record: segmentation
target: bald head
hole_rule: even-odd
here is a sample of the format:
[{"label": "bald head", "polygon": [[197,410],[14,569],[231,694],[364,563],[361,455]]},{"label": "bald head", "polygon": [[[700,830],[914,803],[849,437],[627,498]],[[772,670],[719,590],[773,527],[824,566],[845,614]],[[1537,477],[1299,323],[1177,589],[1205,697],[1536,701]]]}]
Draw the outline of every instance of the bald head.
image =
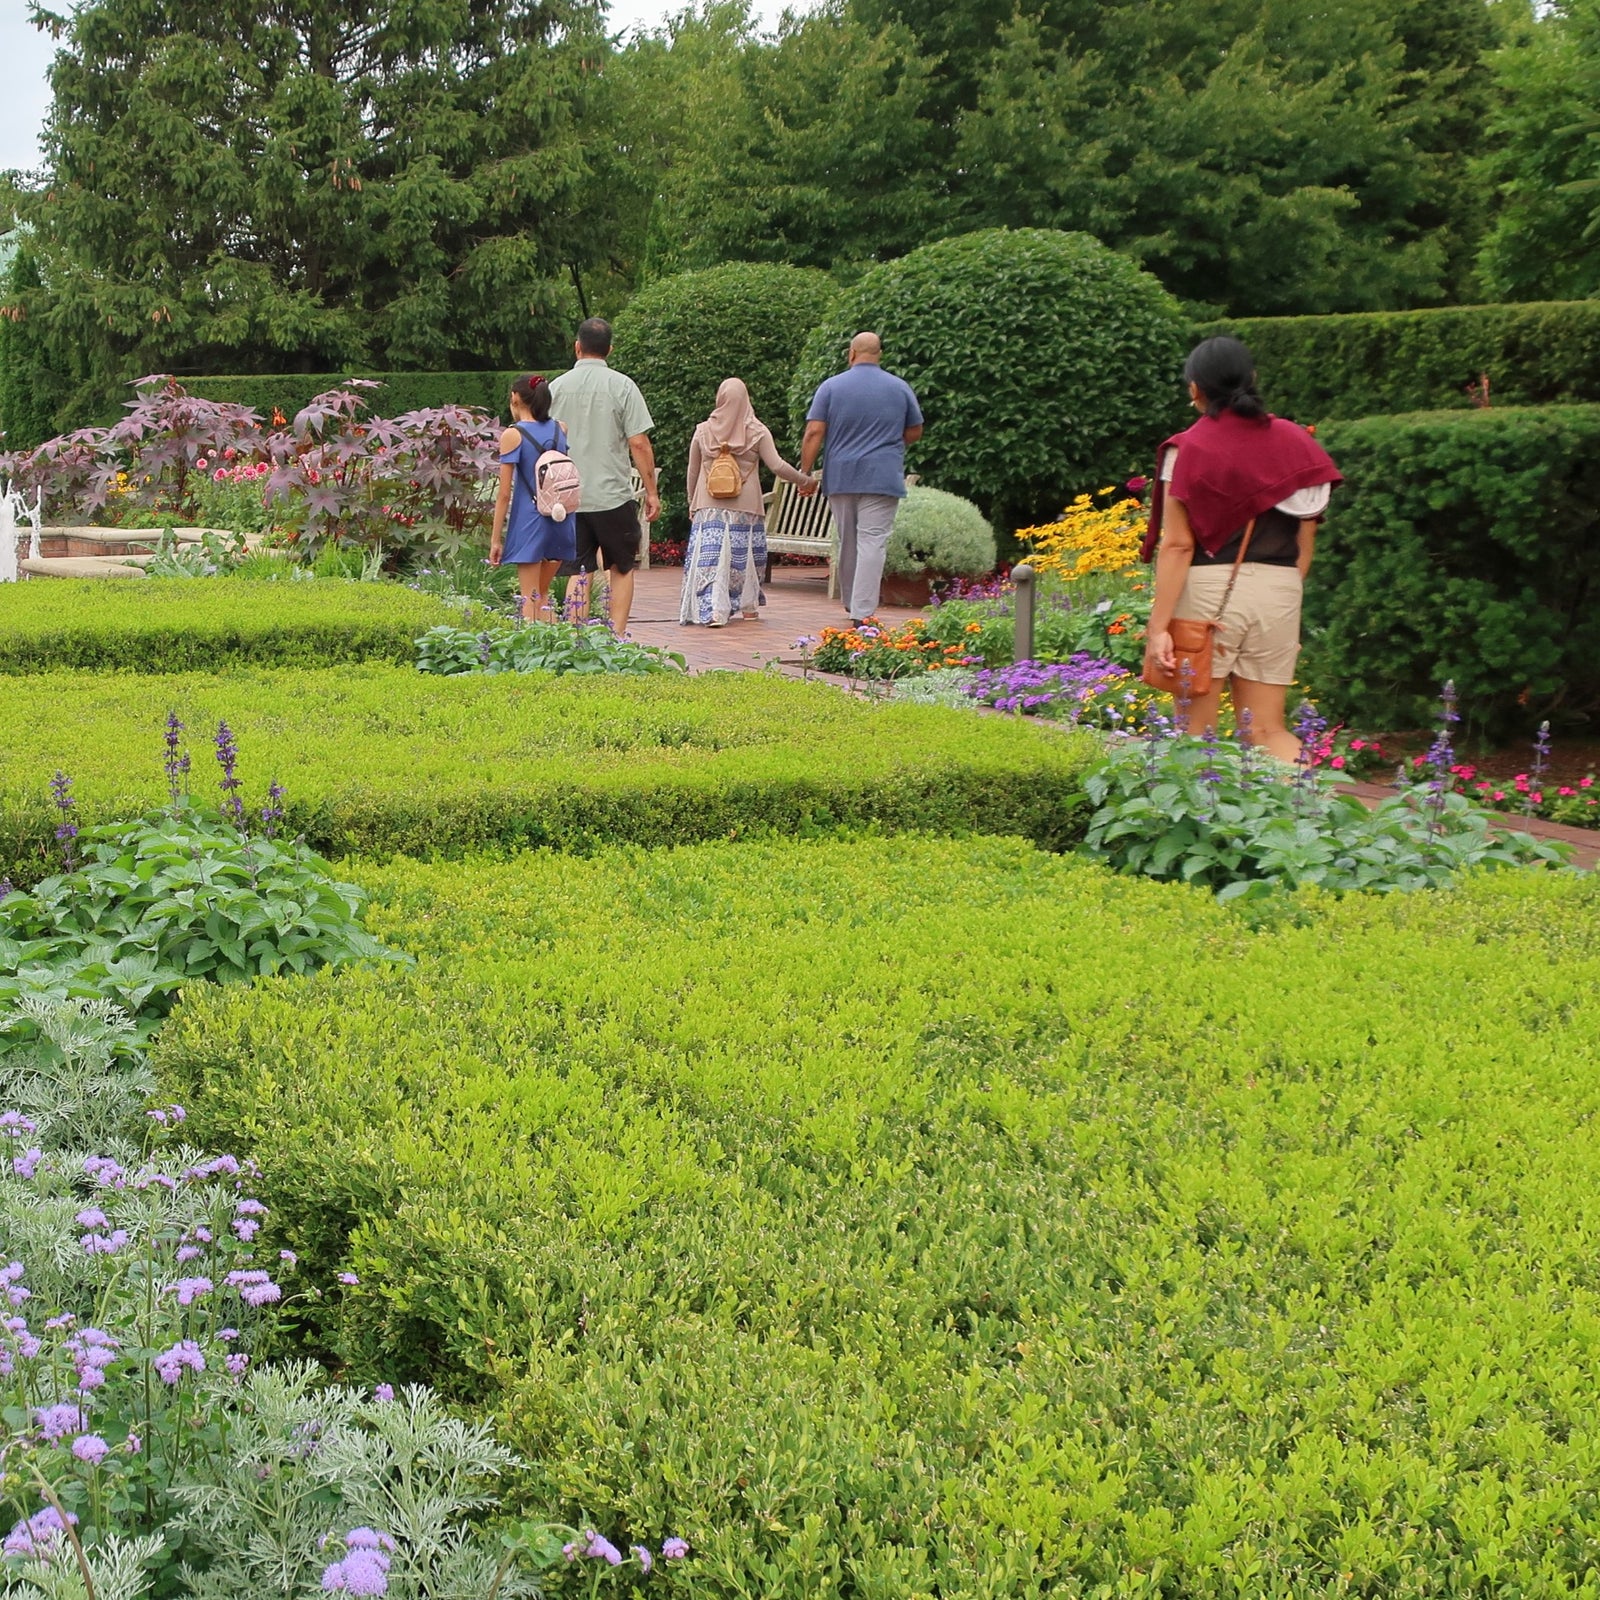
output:
[{"label": "bald head", "polygon": [[849,360],[852,365],[861,362],[877,363],[881,361],[882,345],[880,338],[875,333],[863,331],[853,337],[849,347]]}]

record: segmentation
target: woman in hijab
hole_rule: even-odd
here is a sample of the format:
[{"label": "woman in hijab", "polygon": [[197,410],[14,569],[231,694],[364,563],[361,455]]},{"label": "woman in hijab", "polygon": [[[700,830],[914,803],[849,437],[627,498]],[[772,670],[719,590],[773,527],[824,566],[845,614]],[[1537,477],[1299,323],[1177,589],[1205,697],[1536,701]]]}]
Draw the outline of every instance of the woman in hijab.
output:
[{"label": "woman in hijab", "polygon": [[1219,623],[1213,635],[1213,686],[1208,693],[1178,700],[1179,731],[1214,729],[1225,682],[1243,735],[1284,762],[1297,759],[1300,744],[1285,722],[1286,689],[1294,680],[1299,647],[1302,586],[1312,561],[1316,531],[1341,476],[1332,460],[1304,427],[1267,413],[1258,393],[1254,358],[1243,342],[1216,336],[1195,347],[1183,371],[1199,420],[1161,446],[1143,559],[1156,558],[1155,592],[1146,640],[1147,671],[1169,675],[1176,669],[1171,624],[1174,617]]},{"label": "woman in hijab", "polygon": [[689,451],[687,489],[691,515],[691,534],[686,555],[680,614],[681,624],[724,626],[736,612],[754,619],[765,599],[760,580],[767,561],[765,516],[757,464],[765,464],[775,476],[796,486],[802,497],[816,492],[816,481],[782,459],[769,430],[754,413],[744,381],[728,377],[718,388],[715,410],[694,430]]}]

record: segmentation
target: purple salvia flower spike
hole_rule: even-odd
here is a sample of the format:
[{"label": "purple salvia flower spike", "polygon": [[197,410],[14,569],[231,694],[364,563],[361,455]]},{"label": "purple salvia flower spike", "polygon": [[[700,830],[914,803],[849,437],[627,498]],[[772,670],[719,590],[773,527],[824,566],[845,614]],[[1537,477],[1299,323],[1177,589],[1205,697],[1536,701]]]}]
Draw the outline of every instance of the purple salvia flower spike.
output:
[{"label": "purple salvia flower spike", "polygon": [[55,839],[61,845],[65,870],[70,872],[75,870],[77,864],[76,841],[79,831],[75,816],[75,802],[71,795],[72,780],[58,769],[50,781],[50,789],[54,805],[62,818],[55,831]]},{"label": "purple salvia flower spike", "polygon": [[181,736],[185,727],[174,710],[169,710],[164,737],[165,751],[164,764],[172,807],[176,813],[182,798],[183,781],[189,770],[189,758],[181,748]]},{"label": "purple salvia flower spike", "polygon": [[236,773],[237,759],[237,746],[235,738],[226,721],[220,721],[214,740],[217,758],[222,774],[219,784],[224,796],[224,807],[240,830],[244,832],[244,805],[239,793],[241,782]]}]

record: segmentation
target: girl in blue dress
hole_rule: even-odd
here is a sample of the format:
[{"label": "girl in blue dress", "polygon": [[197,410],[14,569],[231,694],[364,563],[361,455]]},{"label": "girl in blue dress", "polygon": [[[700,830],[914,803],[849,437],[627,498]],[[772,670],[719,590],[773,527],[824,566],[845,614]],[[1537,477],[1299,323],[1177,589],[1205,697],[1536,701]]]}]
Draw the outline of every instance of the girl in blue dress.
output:
[{"label": "girl in blue dress", "polygon": [[523,620],[553,621],[549,590],[562,562],[576,560],[576,512],[557,522],[542,515],[536,505],[533,474],[540,455],[551,449],[568,450],[565,429],[550,417],[551,393],[545,377],[534,375],[516,380],[508,396],[513,425],[503,432],[500,442],[500,477],[490,545],[490,565],[513,564],[517,567]]}]

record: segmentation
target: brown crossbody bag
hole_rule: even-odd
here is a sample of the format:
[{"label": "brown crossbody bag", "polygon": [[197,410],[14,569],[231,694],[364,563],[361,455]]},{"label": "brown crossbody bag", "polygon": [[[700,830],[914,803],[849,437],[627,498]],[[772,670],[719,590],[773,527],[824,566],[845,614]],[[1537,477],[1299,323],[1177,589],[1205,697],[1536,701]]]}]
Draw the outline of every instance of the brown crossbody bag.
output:
[{"label": "brown crossbody bag", "polygon": [[1256,526],[1256,519],[1252,518],[1245,530],[1220,604],[1214,618],[1207,620],[1173,617],[1169,628],[1174,654],[1174,669],[1170,672],[1163,671],[1158,663],[1148,662],[1142,680],[1155,689],[1191,698],[1208,694],[1214,685],[1213,664],[1214,638],[1229,603]]}]

